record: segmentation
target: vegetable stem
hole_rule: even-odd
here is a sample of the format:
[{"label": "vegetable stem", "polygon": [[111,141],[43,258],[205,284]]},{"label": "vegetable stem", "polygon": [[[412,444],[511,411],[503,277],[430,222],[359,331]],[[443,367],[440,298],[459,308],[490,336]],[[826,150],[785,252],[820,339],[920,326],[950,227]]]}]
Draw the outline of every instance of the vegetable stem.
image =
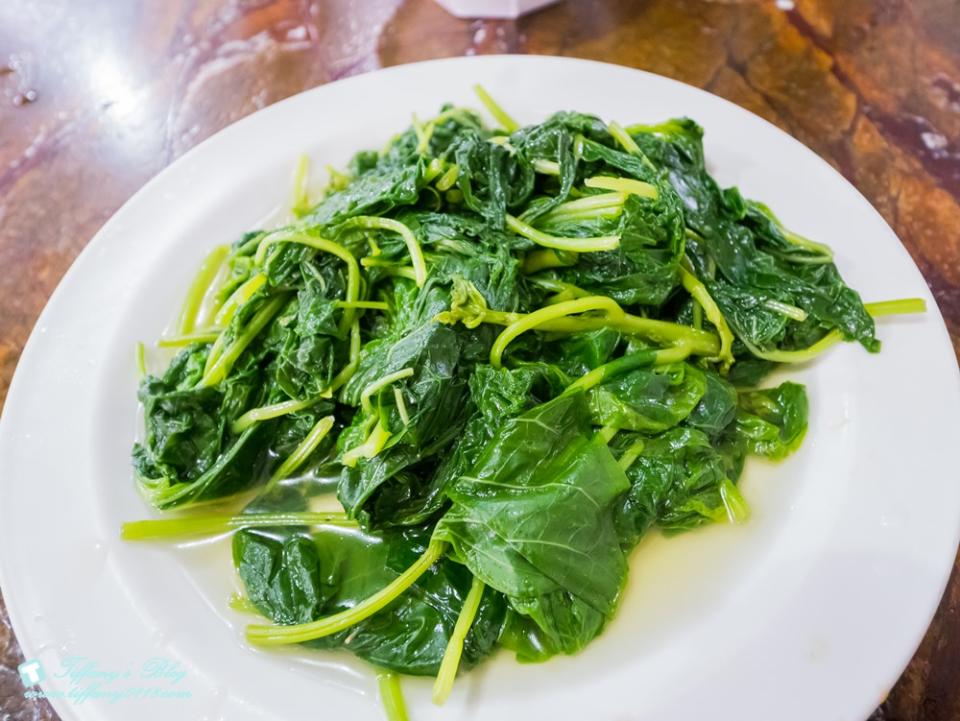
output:
[{"label": "vegetable stem", "polygon": [[[256,264],[262,266],[270,247],[276,244],[285,243],[295,243],[303,245],[334,255],[346,263],[348,272],[345,300],[352,303],[359,299],[360,283],[360,272],[358,264],[354,255],[338,243],[329,240],[300,233],[285,231],[279,231],[265,238],[258,248],[255,258]],[[348,306],[345,310],[338,326],[340,333],[345,333],[352,323],[355,316],[355,309]]]},{"label": "vegetable stem", "polygon": [[177,334],[184,335],[193,332],[198,320],[203,301],[229,253],[229,247],[221,245],[214,248],[204,259],[189,289],[177,323]]},{"label": "vegetable stem", "polygon": [[[805,363],[844,339],[839,329],[833,329],[819,340],[807,348],[795,350],[764,350],[757,347],[745,339],[741,339],[754,357],[781,363]],[[909,298],[863,304],[866,311],[874,318],[888,315],[901,314],[923,313],[926,309],[926,304],[924,300],[919,298]]]},{"label": "vegetable stem", "polygon": [[608,130],[614,138],[624,149],[627,153],[641,158],[645,165],[652,170],[656,172],[656,167],[649,159],[626,130],[615,121],[611,121],[608,125]]},{"label": "vegetable stem", "polygon": [[282,480],[293,474],[302,465],[318,446],[323,439],[327,436],[334,425],[336,419],[332,414],[319,420],[303,440],[273,473],[267,485],[268,490]]},{"label": "vegetable stem", "polygon": [[422,250],[416,237],[409,227],[402,223],[393,219],[374,216],[358,216],[345,221],[340,228],[347,230],[359,228],[364,229],[375,229],[391,231],[400,235],[407,248],[415,274],[415,280],[419,288],[426,282],[427,270]]},{"label": "vegetable stem", "polygon": [[368,414],[373,413],[373,408],[370,399],[372,395],[395,382],[401,380],[408,378],[414,375],[414,368],[405,368],[382,377],[365,387],[361,393],[361,406],[364,412]]},{"label": "vegetable stem", "polygon": [[719,488],[721,497],[727,516],[729,522],[735,524],[740,524],[746,522],[750,516],[750,508],[740,491],[729,479],[724,479]]},{"label": "vegetable stem", "polygon": [[410,721],[401,689],[399,674],[387,671],[380,671],[377,675],[380,696],[388,721]]},{"label": "vegetable stem", "polygon": [[536,158],[531,162],[535,172],[546,175],[559,176],[560,174],[560,165],[555,161],[540,158]]},{"label": "vegetable stem", "polygon": [[240,433],[256,423],[275,418],[309,408],[325,398],[331,397],[332,393],[327,389],[321,394],[302,400],[290,400],[266,406],[257,407],[246,412],[232,423],[231,430],[235,433]]},{"label": "vegetable stem", "polygon": [[647,349],[623,356],[600,366],[583,375],[566,388],[565,393],[588,390],[609,379],[637,368],[668,364],[685,360],[691,353],[690,345],[681,343],[673,347],[657,350]]},{"label": "vegetable stem", "polygon": [[389,306],[386,302],[376,301],[335,301],[333,306],[340,308],[347,308],[364,309],[385,311],[389,310]]},{"label": "vegetable stem", "polygon": [[490,362],[493,367],[498,369],[502,367],[502,356],[509,344],[520,335],[545,323],[566,316],[596,310],[604,310],[610,315],[623,314],[622,310],[612,299],[600,296],[592,296],[571,301],[564,302],[541,308],[529,314],[523,315],[509,324],[499,335],[492,346],[490,353]]},{"label": "vegetable stem", "polygon": [[706,287],[696,276],[681,265],[679,269],[682,285],[702,308],[707,318],[716,328],[720,341],[720,346],[717,357],[722,363],[724,369],[728,369],[734,362],[732,347],[734,337],[719,307],[709,293]]},{"label": "vegetable stem", "polygon": [[770,299],[764,301],[763,305],[772,311],[777,312],[789,318],[798,322],[802,322],[806,320],[808,316],[807,312],[801,308],[793,305]]},{"label": "vegetable stem", "polygon": [[419,559],[387,586],[353,607],[316,621],[300,624],[284,626],[270,625],[252,625],[247,627],[246,637],[251,643],[262,645],[279,645],[299,643],[328,636],[350,627],[377,613],[401,595],[421,577],[445,553],[446,545],[443,541],[432,541]]},{"label": "vegetable stem", "polygon": [[214,343],[219,337],[223,330],[221,327],[213,329],[181,335],[160,338],[157,342],[157,347],[180,347],[190,345],[195,343],[202,344]]},{"label": "vegetable stem", "polygon": [[561,203],[535,221],[541,224],[552,224],[597,218],[610,218],[617,217],[622,214],[627,194],[620,192],[607,193],[590,195],[574,200]]},{"label": "vegetable stem", "polygon": [[618,460],[618,464],[624,471],[628,470],[641,454],[645,445],[644,438],[637,438],[624,452]]},{"label": "vegetable stem", "polygon": [[576,258],[566,258],[561,256],[553,249],[546,248],[531,251],[526,254],[523,260],[521,268],[524,274],[533,274],[543,270],[560,267],[568,267],[576,264]]},{"label": "vegetable stem", "polygon": [[508,114],[503,109],[489,94],[480,84],[474,85],[474,90],[481,102],[490,114],[500,125],[505,130],[511,134],[520,128],[519,124]]},{"label": "vegetable stem", "polygon": [[620,243],[620,237],[615,235],[584,238],[555,236],[543,232],[509,214],[505,214],[506,224],[509,229],[516,234],[526,238],[541,246],[558,250],[581,253],[586,252],[596,252],[616,249]]},{"label": "vegetable stem", "polygon": [[228,298],[224,303],[214,318],[214,325],[221,327],[225,327],[234,316],[238,309],[248,301],[266,282],[266,276],[258,273],[247,280],[238,287]]},{"label": "vegetable stem", "polygon": [[230,515],[191,516],[180,518],[151,519],[123,523],[121,529],[121,539],[129,541],[147,541],[205,535],[215,535],[245,528],[278,526],[319,525],[354,526],[355,522],[350,519],[342,512],[282,512],[278,513],[265,513]]},{"label": "vegetable stem", "polygon": [[454,628],[448,641],[432,691],[432,702],[437,705],[443,705],[449,697],[459,666],[465,640],[476,616],[481,601],[485,586],[479,578],[474,576],[472,580],[470,589],[465,599]]},{"label": "vegetable stem", "polygon": [[145,356],[145,348],[143,342],[138,341],[135,346],[135,360],[139,378],[141,379],[145,378],[147,374],[147,370]]},{"label": "vegetable stem", "polygon": [[656,186],[636,179],[607,176],[594,176],[585,179],[584,183],[588,188],[604,189],[626,194],[632,194],[641,197],[656,200],[659,196],[659,192]]},{"label": "vegetable stem", "polygon": [[301,154],[295,170],[292,196],[291,209],[295,216],[300,217],[306,214],[311,208],[308,195],[309,157],[305,154]]},{"label": "vegetable stem", "polygon": [[[455,281],[450,310],[436,315],[437,322],[449,324],[460,322],[471,329],[485,323],[515,327],[510,336],[502,332],[491,350],[491,363],[496,349],[501,352],[517,335],[535,327],[543,331],[569,333],[585,332],[607,327],[615,329],[629,335],[637,335],[665,344],[683,343],[693,355],[715,356],[719,350],[719,340],[714,334],[687,326],[628,314],[612,299],[602,296],[590,296],[572,301],[566,301],[547,306],[529,314],[489,310],[483,297],[471,283]],[[607,311],[605,316],[569,318],[565,315],[598,309]]]},{"label": "vegetable stem", "polygon": [[222,381],[229,373],[233,365],[242,353],[279,311],[287,301],[287,296],[284,294],[269,301],[255,314],[243,331],[219,356],[209,369],[205,372],[197,387],[203,387],[215,385]]}]

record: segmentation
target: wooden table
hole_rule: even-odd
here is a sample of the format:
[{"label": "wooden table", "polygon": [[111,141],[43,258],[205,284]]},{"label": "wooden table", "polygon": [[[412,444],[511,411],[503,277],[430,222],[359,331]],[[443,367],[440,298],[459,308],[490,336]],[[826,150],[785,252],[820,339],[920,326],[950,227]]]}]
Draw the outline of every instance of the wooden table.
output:
[{"label": "wooden table", "polygon": [[[960,2],[956,0],[652,0],[631,2],[570,0],[517,21],[464,21],[450,17],[430,0],[158,0],[138,2],[4,0],[0,5],[0,400],[2,404],[22,346],[50,293],[86,242],[134,191],[187,149],[244,115],[312,86],[381,67],[435,57],[493,53],[557,54],[615,62],[676,78],[730,99],[781,126],[831,163],[862,191],[897,232],[925,276],[945,316],[955,348],[960,349]],[[960,580],[956,574],[917,656],[872,720],[943,721],[960,719]],[[0,602],[0,707],[11,721],[56,718],[49,706],[23,700],[15,668],[21,656]]]}]

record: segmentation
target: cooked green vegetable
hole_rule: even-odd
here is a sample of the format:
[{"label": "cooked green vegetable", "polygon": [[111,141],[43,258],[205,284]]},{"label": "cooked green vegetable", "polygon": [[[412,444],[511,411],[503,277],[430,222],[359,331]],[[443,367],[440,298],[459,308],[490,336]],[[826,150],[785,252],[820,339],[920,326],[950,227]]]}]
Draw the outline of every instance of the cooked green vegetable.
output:
[{"label": "cooked green vegetable", "polygon": [[750,509],[736,486],[749,454],[780,460],[799,447],[807,428],[807,396],[799,384],[755,388],[777,365],[808,361],[842,339],[879,351],[873,316],[923,311],[922,300],[864,304],[838,273],[830,248],[787,230],[766,206],[719,187],[705,170],[701,128],[688,118],[627,127],[568,111],[524,128],[478,88],[499,129],[489,129],[474,110],[451,106],[399,134],[381,152],[360,151],[319,197],[310,199],[307,161],[298,164],[291,225],[247,234],[230,248],[211,251],[190,288],[174,332],[157,345],[180,349],[161,375],[148,374],[138,348],[145,431],[132,452],[138,485],[152,505],[164,511],[219,499],[235,499],[232,510],[129,523],[122,534],[131,541],[234,532],[232,555],[246,595],[230,604],[268,619],[247,629],[250,642],[349,650],[379,668],[380,688],[390,719],[407,718],[396,674],[435,675],[434,702],[444,703],[457,675],[504,645],[525,662],[578,651],[598,635],[615,612],[627,575],[627,554],[654,527],[671,534],[715,522],[744,522]]}]

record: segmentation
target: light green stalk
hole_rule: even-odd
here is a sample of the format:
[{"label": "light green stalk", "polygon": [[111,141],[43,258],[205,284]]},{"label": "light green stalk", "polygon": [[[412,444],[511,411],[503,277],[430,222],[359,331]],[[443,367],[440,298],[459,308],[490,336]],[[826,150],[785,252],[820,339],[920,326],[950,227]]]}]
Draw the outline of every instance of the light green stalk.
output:
[{"label": "light green stalk", "polygon": [[[223,350],[212,365],[205,372],[197,387],[203,387],[215,385],[221,382],[229,373],[237,359],[287,302],[288,298],[285,294],[271,299],[257,312],[243,330],[228,347]],[[221,334],[219,341],[226,334]]]},{"label": "light green stalk", "polygon": [[554,236],[541,231],[511,215],[506,214],[506,226],[514,233],[530,240],[538,245],[552,249],[579,253],[604,251],[616,249],[620,243],[620,237],[615,235],[584,238]]},{"label": "light green stalk", "polygon": [[658,350],[650,349],[641,350],[621,357],[593,369],[579,378],[566,388],[564,392],[569,393],[580,391],[586,391],[600,384],[609,379],[638,368],[669,364],[684,360],[692,354],[690,344],[680,343],[675,346]]},{"label": "light green stalk", "polygon": [[410,256],[415,275],[415,280],[419,288],[426,282],[427,272],[426,265],[422,250],[414,233],[404,224],[393,219],[374,216],[357,216],[346,221],[341,226],[342,230],[361,229],[375,229],[391,231],[399,234],[404,241]]},{"label": "light green stalk", "polygon": [[384,710],[388,721],[410,721],[402,693],[399,674],[387,671],[379,671],[377,674],[379,691]]},{"label": "light green stalk", "polygon": [[359,364],[360,346],[360,338],[359,321],[355,320],[351,330],[349,357],[349,362],[334,378],[329,386],[320,393],[310,398],[302,400],[290,400],[249,410],[233,422],[230,429],[235,433],[240,433],[256,423],[272,419],[308,408],[324,399],[331,398],[334,392],[347,382],[355,372]]},{"label": "light green stalk", "polygon": [[145,355],[145,348],[142,342],[138,341],[135,346],[135,360],[139,378],[144,378],[147,374],[147,369]]},{"label": "light green stalk", "polygon": [[320,419],[302,441],[274,472],[267,484],[267,489],[271,488],[281,481],[296,472],[309,457],[333,428],[335,421],[335,417],[331,415]]},{"label": "light green stalk", "polygon": [[278,513],[267,513],[228,515],[190,516],[179,518],[151,519],[124,523],[121,528],[121,539],[129,541],[142,541],[165,540],[172,538],[215,535],[245,528],[301,525],[316,526],[321,525],[356,526],[356,522],[350,519],[342,512],[282,512]]},{"label": "light green stalk", "polygon": [[350,627],[368,618],[384,608],[399,597],[411,586],[437,561],[443,556],[446,550],[446,544],[441,541],[432,541],[419,559],[393,581],[378,592],[351,608],[318,620],[301,624],[281,626],[275,625],[251,625],[247,627],[246,636],[251,643],[265,646],[295,644],[328,636]]},{"label": "light green stalk", "polygon": [[292,211],[298,218],[310,211],[311,207],[308,190],[309,169],[310,165],[308,156],[305,154],[300,154],[294,175],[294,179],[292,195],[291,208]]},{"label": "light green stalk", "polygon": [[202,263],[187,293],[177,324],[177,333],[182,336],[193,332],[196,326],[204,300],[229,253],[229,246],[216,246],[206,257]]},{"label": "light green stalk", "polygon": [[[472,284],[461,280],[454,282],[451,309],[435,316],[438,322],[449,324],[461,323],[468,328],[474,328],[483,323],[515,327],[508,335],[501,334],[491,351],[491,363],[497,350],[502,353],[503,348],[519,334],[534,327],[544,331],[566,333],[586,332],[606,327],[618,330],[628,335],[636,335],[664,344],[684,343],[689,353],[708,357],[716,355],[720,346],[718,338],[711,333],[678,324],[628,314],[612,299],[601,296],[592,296],[549,306],[527,314],[498,311],[488,309],[484,298]],[[564,316],[590,310],[604,310],[605,315],[570,318]]]},{"label": "light green stalk", "polygon": [[608,130],[614,138],[624,149],[627,153],[641,158],[645,165],[652,170],[656,171],[656,167],[649,159],[626,130],[613,120],[608,125]]},{"label": "light green stalk", "polygon": [[734,337],[719,307],[711,296],[703,283],[689,270],[681,265],[679,269],[682,285],[702,308],[707,318],[715,327],[720,339],[720,347],[717,358],[723,365],[723,369],[728,369],[734,362],[732,347]]},{"label": "light green stalk", "polygon": [[502,108],[488,93],[480,84],[474,85],[474,90],[481,102],[490,114],[499,124],[506,131],[511,134],[520,128],[520,125],[509,115]]},{"label": "light green stalk", "polygon": [[255,274],[234,290],[219,310],[214,319],[214,325],[225,328],[241,306],[245,304],[267,281],[266,276],[262,274]]},{"label": "light green stalk", "polygon": [[574,200],[561,203],[534,221],[540,224],[554,224],[587,219],[608,218],[616,218],[622,214],[624,205],[628,194],[620,192],[607,193],[590,195]]},{"label": "light green stalk", "polygon": [[[741,339],[754,357],[780,363],[800,363],[807,362],[843,340],[843,336],[839,330],[833,329],[818,341],[805,349],[793,350],[762,350],[745,339]],[[888,315],[922,313],[926,311],[926,304],[924,300],[919,298],[910,298],[863,304],[865,309],[874,318]]]},{"label": "light green stalk", "polygon": [[432,691],[432,702],[437,705],[443,705],[449,697],[459,666],[465,640],[476,616],[481,601],[485,586],[479,578],[474,575],[471,586],[457,619],[454,629],[448,641]]},{"label": "light green stalk", "polygon": [[636,179],[608,176],[594,176],[585,179],[584,183],[588,188],[603,189],[628,194],[632,194],[641,197],[656,200],[659,196],[659,192],[656,186]]},{"label": "light green stalk", "polygon": [[212,329],[175,336],[169,336],[158,339],[157,344],[158,347],[181,347],[197,343],[202,344],[214,343],[223,331],[222,327]]},{"label": "light green stalk", "polygon": [[[304,245],[334,255],[343,261],[347,266],[348,273],[345,300],[352,303],[359,299],[360,286],[361,282],[359,266],[353,254],[338,243],[325,239],[287,230],[281,230],[264,238],[259,246],[254,260],[258,266],[262,266],[266,258],[267,253],[271,246],[282,243],[294,243]],[[340,333],[345,334],[353,322],[355,315],[355,309],[348,306],[345,310],[338,326]]]}]

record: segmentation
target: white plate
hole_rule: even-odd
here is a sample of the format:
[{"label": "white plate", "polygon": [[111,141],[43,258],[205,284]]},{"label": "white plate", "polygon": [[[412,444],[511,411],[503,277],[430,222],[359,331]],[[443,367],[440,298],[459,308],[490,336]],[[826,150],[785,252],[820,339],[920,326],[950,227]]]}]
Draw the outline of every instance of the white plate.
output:
[{"label": "white plate", "polygon": [[[229,242],[287,201],[295,158],[305,150],[321,165],[342,165],[357,148],[378,147],[416,114],[427,118],[445,101],[474,104],[471,85],[479,81],[522,123],[542,120],[556,109],[578,109],[627,123],[687,114],[705,125],[708,160],[718,179],[768,203],[796,231],[833,245],[844,277],[868,300],[913,296],[927,298],[927,315],[879,322],[884,349],[878,356],[848,343],[791,376],[809,385],[811,427],[801,451],[780,465],[748,464],[743,489],[755,513],[746,527],[714,527],[674,539],[650,538],[631,559],[631,582],[616,620],[583,654],[521,667],[505,654],[458,681],[449,705],[439,710],[428,703],[429,680],[405,682],[413,720],[701,719],[705,710],[716,719],[860,721],[881,701],[916,648],[941,596],[960,533],[960,494],[954,457],[960,433],[960,386],[953,352],[939,313],[918,270],[889,227],[862,197],[820,158],[765,121],[700,90],[638,71],[598,63],[539,57],[487,57],[438,61],[389,69],[317,88],[256,113],[201,144],[150,182],[111,219],[74,264],[42,315],[21,360],[4,412],[0,442],[0,568],[8,608],[26,657],[39,659],[48,673],[45,690],[65,690],[69,679],[54,677],[67,656],[84,656],[103,671],[137,670],[147,658],[161,656],[181,664],[187,675],[174,686],[190,695],[182,699],[52,701],[65,721],[101,719],[381,719],[373,678],[365,666],[348,655],[258,652],[246,646],[241,634],[246,618],[225,606],[236,583],[225,542],[176,548],[119,542],[120,522],[150,515],[130,481],[129,451],[136,424],[134,342],[155,339],[173,316],[201,257],[216,243]],[[124,688],[131,680],[104,681],[103,690]]]}]

